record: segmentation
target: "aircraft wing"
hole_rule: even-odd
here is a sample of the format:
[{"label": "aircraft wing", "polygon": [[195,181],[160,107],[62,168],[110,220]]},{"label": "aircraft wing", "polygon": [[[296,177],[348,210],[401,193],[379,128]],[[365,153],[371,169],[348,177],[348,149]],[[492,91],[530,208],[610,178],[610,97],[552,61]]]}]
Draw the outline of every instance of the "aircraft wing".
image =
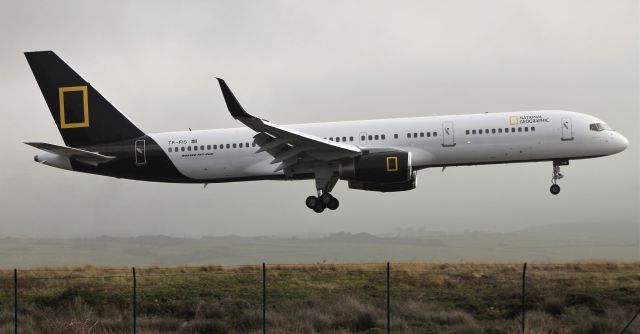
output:
[{"label": "aircraft wing", "polygon": [[70,159],[84,163],[96,166],[101,163],[108,162],[116,157],[103,155],[99,153],[84,150],[70,147],[60,146],[52,144],[35,142],[26,142],[26,144],[50,153],[70,158]]},{"label": "aircraft wing", "polygon": [[266,151],[274,157],[272,164],[281,163],[275,171],[284,170],[303,161],[313,160],[327,162],[359,156],[363,153],[358,147],[345,143],[335,142],[319,137],[289,129],[272,123],[266,120],[255,117],[246,112],[235,97],[223,79],[217,78],[219,83],[229,111],[233,117],[258,133],[254,137],[254,141],[260,148],[256,153]]}]

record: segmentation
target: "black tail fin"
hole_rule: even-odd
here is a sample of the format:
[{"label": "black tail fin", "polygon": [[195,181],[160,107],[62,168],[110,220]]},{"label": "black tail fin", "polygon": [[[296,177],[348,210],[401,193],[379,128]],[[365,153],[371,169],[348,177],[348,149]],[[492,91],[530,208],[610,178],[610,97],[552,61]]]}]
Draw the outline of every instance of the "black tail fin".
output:
[{"label": "black tail fin", "polygon": [[72,147],[79,147],[140,137],[145,134],[122,114],[52,51],[40,51],[38,52],[26,52],[25,55],[48,106],[66,145]]}]

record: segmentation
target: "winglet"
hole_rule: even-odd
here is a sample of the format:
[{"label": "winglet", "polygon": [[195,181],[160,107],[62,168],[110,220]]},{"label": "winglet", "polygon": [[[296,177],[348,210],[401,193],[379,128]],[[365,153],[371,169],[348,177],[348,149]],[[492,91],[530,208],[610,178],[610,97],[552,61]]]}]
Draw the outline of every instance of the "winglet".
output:
[{"label": "winglet", "polygon": [[219,83],[228,109],[231,114],[235,119],[242,118],[255,118],[246,112],[240,104],[227,85],[223,79],[215,77]]}]

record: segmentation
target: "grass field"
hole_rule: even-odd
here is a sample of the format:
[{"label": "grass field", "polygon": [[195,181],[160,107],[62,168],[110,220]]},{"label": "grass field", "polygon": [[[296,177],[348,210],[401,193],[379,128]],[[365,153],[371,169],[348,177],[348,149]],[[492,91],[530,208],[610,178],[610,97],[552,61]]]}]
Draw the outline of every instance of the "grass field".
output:
[{"label": "grass field", "polygon": [[[392,333],[520,333],[520,325],[522,264],[506,263],[392,263],[390,276]],[[137,268],[138,333],[260,333],[262,321],[262,272],[260,266],[196,266],[167,268]],[[386,325],[386,264],[343,264],[267,265],[267,325],[269,333],[383,333]],[[619,333],[640,307],[640,263],[578,262],[566,264],[528,264],[526,283],[527,333]],[[19,317],[19,333],[130,333],[132,328],[132,269],[81,267],[77,268],[41,268],[18,271]],[[0,332],[8,333],[13,326],[13,271],[0,271]],[[626,333],[640,333],[640,319]]]}]

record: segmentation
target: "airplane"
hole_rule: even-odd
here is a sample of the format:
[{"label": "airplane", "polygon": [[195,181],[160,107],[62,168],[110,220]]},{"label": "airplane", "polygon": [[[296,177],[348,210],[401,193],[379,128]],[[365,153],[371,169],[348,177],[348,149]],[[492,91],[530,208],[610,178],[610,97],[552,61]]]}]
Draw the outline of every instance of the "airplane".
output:
[{"label": "airplane", "polygon": [[304,204],[317,213],[339,208],[339,201],[331,193],[338,180],[347,181],[350,189],[383,192],[409,191],[416,188],[418,170],[456,166],[552,161],[551,194],[558,195],[560,191],[557,181],[563,177],[559,167],[568,165],[570,160],[602,157],[622,152],[628,145],[628,140],[597,117],[572,111],[550,110],[472,114],[282,125],[249,114],[241,105],[224,80],[216,77],[231,116],[246,126],[237,128],[151,133],[144,132],[113,106],[90,84],[81,77],[52,51],[25,52],[26,58],[66,146],[37,142],[24,143],[44,151],[34,156],[35,161],[45,165],[73,171],[143,181],[202,184],[259,180],[290,180],[315,179],[316,194],[307,197]]}]

